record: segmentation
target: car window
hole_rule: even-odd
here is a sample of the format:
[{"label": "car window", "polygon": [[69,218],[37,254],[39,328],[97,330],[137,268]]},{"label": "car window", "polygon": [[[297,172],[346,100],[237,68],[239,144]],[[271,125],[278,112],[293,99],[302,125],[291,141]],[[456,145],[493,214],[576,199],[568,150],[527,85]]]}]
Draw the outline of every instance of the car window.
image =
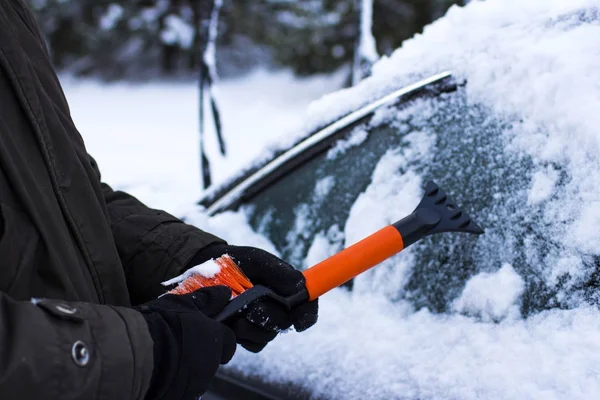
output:
[{"label": "car window", "polygon": [[369,140],[368,120],[359,125],[348,130],[347,134],[330,148],[302,165],[293,172],[253,197],[245,206],[251,225],[259,232],[270,238],[286,259],[297,265],[302,265],[310,247],[317,235],[323,237],[324,242],[334,248],[341,248],[343,244],[343,229],[351,206],[358,196],[369,184],[373,168],[377,161],[385,152],[388,146],[398,145],[396,136],[385,140]]},{"label": "car window", "polygon": [[414,118],[410,110],[414,103],[437,101],[426,97],[391,106],[392,113],[389,109],[383,109],[342,130],[338,135],[339,139],[334,142],[324,151],[314,156],[293,171],[245,201],[243,207],[253,228],[265,235],[273,242],[286,260],[298,266],[307,267],[340,250],[344,244],[344,227],[352,205],[371,182],[374,169],[379,161],[386,153],[403,147],[405,135],[418,128],[411,125]]},{"label": "car window", "polygon": [[[486,234],[480,239],[467,235],[440,235],[428,238],[417,244],[410,252],[419,267],[407,274],[406,281],[400,285],[396,276],[398,259],[374,269],[375,278],[361,277],[355,282],[368,281],[367,290],[382,290],[391,298],[407,298],[418,308],[425,307],[438,312],[448,311],[465,286],[466,281],[477,273],[495,270],[508,261],[527,283],[527,289],[523,295],[522,312],[526,315],[531,311],[560,306],[559,286],[552,286],[530,265],[542,265],[545,255],[558,252],[560,245],[535,235],[543,230],[544,218],[540,210],[526,209],[518,205],[527,204],[526,190],[531,181],[532,160],[506,150],[513,126],[518,127],[520,123],[469,101],[467,84],[452,92],[426,97],[420,97],[381,109],[341,132],[338,140],[290,173],[244,201],[242,207],[254,229],[268,237],[276,246],[286,260],[304,269],[345,246],[348,219],[351,209],[368,188],[379,185],[391,191],[403,181],[377,183],[377,169],[386,167],[385,159],[399,157],[406,161],[395,166],[399,174],[412,173],[422,177],[422,181],[434,180],[452,195],[458,203],[486,229]],[[358,220],[365,235],[374,230],[365,210],[363,220]],[[417,144],[424,140],[431,140],[424,152],[419,152]],[[404,216],[391,212],[398,219]]]}]

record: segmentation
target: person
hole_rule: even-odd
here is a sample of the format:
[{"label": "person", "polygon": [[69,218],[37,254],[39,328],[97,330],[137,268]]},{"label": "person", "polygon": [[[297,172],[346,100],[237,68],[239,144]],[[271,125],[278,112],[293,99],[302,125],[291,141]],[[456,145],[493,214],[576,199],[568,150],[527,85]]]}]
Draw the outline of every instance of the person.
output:
[{"label": "person", "polygon": [[0,1],[0,399],[192,399],[204,392],[219,366],[232,359],[237,343],[257,353],[278,334],[262,327],[257,321],[268,316],[281,330],[293,325],[300,332],[317,322],[317,302],[307,303],[289,312],[271,303],[255,304],[247,314],[226,325],[211,318],[227,304],[232,292],[226,287],[207,288],[184,296],[165,295],[161,282],[180,274],[188,268],[225,253],[230,254],[254,283],[263,284],[283,295],[295,294],[304,284],[303,275],[287,263],[261,249],[230,245],[220,238],[189,225],[163,211],[151,209],[127,193],[113,190],[102,181],[98,167],[86,150],[84,142],[71,119],[67,102],[52,66],[44,40],[24,0]]}]

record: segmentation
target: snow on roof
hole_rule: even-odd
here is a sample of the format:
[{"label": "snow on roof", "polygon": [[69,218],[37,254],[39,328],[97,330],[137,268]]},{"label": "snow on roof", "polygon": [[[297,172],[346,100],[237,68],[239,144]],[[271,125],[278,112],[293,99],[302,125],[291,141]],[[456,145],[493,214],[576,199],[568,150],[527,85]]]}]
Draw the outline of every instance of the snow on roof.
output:
[{"label": "snow on roof", "polygon": [[[600,310],[586,302],[575,302],[571,310],[546,310],[523,319],[514,307],[525,285],[513,267],[507,263],[495,273],[481,273],[471,278],[454,304],[454,310],[465,314],[434,314],[425,309],[415,312],[407,302],[390,303],[381,292],[369,291],[369,280],[359,279],[352,295],[340,289],[322,297],[320,322],[304,334],[289,333],[278,338],[257,356],[239,349],[230,368],[240,373],[279,383],[290,382],[313,393],[315,398],[497,399],[596,398],[600,392]],[[534,170],[526,198],[528,206],[546,206],[542,215],[554,222],[548,234],[561,238],[571,252],[555,265],[546,280],[567,272],[573,276],[581,275],[579,251],[589,256],[600,256],[600,112],[600,12],[596,0],[491,0],[470,2],[465,8],[452,7],[444,18],[436,21],[390,56],[375,64],[373,76],[353,88],[329,94],[309,107],[305,133],[392,90],[448,68],[460,80],[467,80],[466,91],[471,102],[485,105],[497,115],[520,119],[519,132],[510,132],[509,148],[531,158]],[[407,202],[399,207],[417,203],[422,181],[416,173],[396,174],[397,166],[404,162],[401,155],[388,154],[379,162],[370,187],[355,203],[345,230],[347,244],[368,233],[353,219],[376,195]],[[398,283],[414,261],[409,251],[403,259],[394,259]],[[402,180],[403,192],[384,190],[387,178]],[[369,224],[387,221],[386,209],[374,211]],[[413,137],[416,148],[427,148],[427,134]],[[297,140],[298,136],[277,143],[271,150]],[[501,293],[491,296],[489,287],[502,288]],[[558,186],[561,175],[569,177]]]}]

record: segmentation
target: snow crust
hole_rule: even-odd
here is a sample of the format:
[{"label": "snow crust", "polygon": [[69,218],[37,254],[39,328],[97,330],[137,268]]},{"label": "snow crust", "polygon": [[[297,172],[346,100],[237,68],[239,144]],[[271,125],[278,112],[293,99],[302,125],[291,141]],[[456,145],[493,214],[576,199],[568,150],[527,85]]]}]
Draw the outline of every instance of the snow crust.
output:
[{"label": "snow crust", "polygon": [[366,140],[368,136],[368,131],[364,129],[358,128],[346,139],[340,140],[335,143],[334,147],[329,150],[327,155],[327,159],[333,160],[342,155],[346,153],[346,151],[353,147],[358,146]]},{"label": "snow crust", "polygon": [[531,188],[528,193],[528,205],[536,205],[550,198],[554,191],[559,177],[559,173],[553,167],[549,167],[545,170],[539,170],[533,174]]},{"label": "snow crust", "polygon": [[523,294],[525,286],[523,279],[519,276],[511,265],[507,263],[503,265],[501,269],[493,273],[482,272],[472,277],[467,283],[461,295],[453,304],[453,309],[464,314],[478,317],[487,322],[494,321],[499,321],[507,317],[515,318],[520,317],[520,313],[518,301],[519,297]]},{"label": "snow crust", "polygon": [[316,234],[311,245],[308,250],[303,266],[307,268],[311,267],[332,256],[343,249],[341,241],[343,240],[343,234],[337,225],[333,225],[325,232],[320,232]]},{"label": "snow crust", "polygon": [[[444,17],[425,28],[424,32],[407,41],[389,57],[383,57],[373,67],[373,75],[352,88],[338,91],[324,96],[310,105],[303,115],[303,125],[290,125],[281,136],[267,142],[262,152],[250,165],[261,164],[279,150],[285,149],[317,129],[362,106],[399,88],[442,71],[450,70],[458,80],[469,79],[468,91],[473,101],[489,105],[500,115],[523,115],[527,117],[521,128],[529,131],[515,139],[515,145],[541,162],[557,162],[568,161],[584,172],[587,160],[593,161],[589,154],[598,150],[599,144],[596,135],[597,119],[593,114],[600,95],[597,73],[600,62],[597,57],[598,17],[598,3],[594,0],[489,0],[471,2],[465,7],[452,6]],[[532,132],[540,126],[548,127],[549,132]],[[530,90],[517,90],[526,81]],[[221,182],[221,186],[227,183],[228,179]]]}]

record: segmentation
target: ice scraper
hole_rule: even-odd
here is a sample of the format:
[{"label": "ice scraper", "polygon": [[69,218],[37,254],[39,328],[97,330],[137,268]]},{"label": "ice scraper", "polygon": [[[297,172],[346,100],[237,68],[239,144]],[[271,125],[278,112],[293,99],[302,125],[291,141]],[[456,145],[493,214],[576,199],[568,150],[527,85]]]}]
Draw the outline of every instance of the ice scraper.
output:
[{"label": "ice scraper", "polygon": [[288,297],[280,296],[265,286],[252,284],[230,257],[226,255],[216,260],[221,270],[209,277],[192,274],[171,292],[178,294],[187,293],[206,286],[225,285],[230,287],[235,297],[229,303],[215,318],[223,322],[243,311],[251,303],[264,298],[269,298],[281,304],[287,309],[291,309],[305,302],[313,300],[341,285],[399,252],[423,238],[432,234],[448,232],[461,232],[475,234],[482,234],[483,230],[464,212],[456,204],[447,194],[432,181],[426,184],[424,197],[414,211],[409,215],[393,224],[386,227],[303,272],[306,281],[305,288],[298,293]]}]

